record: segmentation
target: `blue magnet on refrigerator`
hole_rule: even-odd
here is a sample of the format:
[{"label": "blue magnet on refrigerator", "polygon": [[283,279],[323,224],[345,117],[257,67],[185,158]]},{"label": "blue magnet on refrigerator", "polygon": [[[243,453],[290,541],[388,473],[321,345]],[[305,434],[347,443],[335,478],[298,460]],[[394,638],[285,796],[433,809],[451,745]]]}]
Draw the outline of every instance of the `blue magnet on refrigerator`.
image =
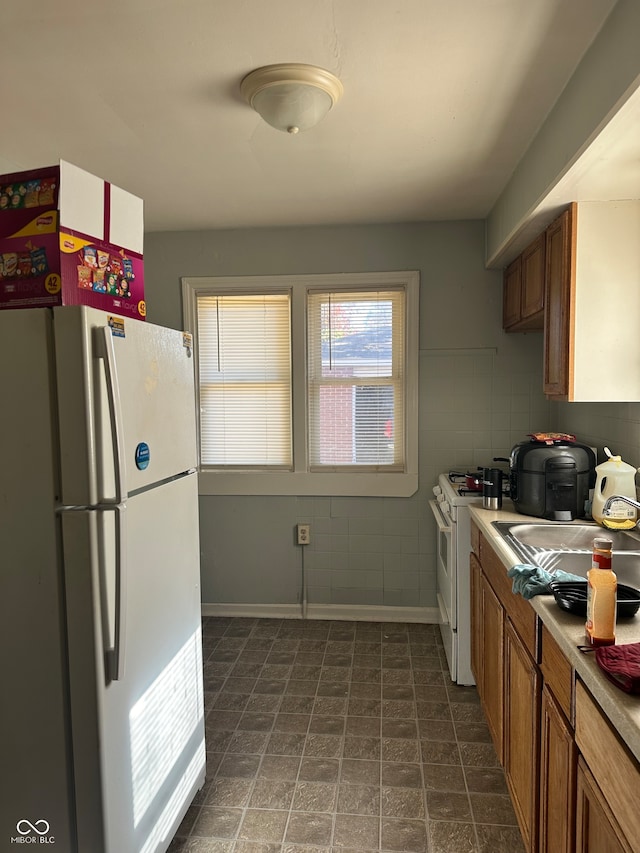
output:
[{"label": "blue magnet on refrigerator", "polygon": [[135,452],[135,461],[136,467],[140,470],[144,470],[148,467],[150,460],[150,450],[148,444],[145,442],[140,442],[137,446]]}]

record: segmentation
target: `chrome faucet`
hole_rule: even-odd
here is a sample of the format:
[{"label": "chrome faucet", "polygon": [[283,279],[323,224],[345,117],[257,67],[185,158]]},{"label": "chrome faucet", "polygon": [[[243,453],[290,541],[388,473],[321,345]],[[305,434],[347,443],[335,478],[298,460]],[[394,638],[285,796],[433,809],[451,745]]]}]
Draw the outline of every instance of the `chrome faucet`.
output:
[{"label": "chrome faucet", "polygon": [[[613,495],[606,499],[605,503],[603,505],[603,515],[605,518],[609,516],[612,504],[617,501],[621,501],[633,507],[638,511],[639,519],[640,519],[640,502],[623,495]],[[640,520],[636,524],[636,526],[640,525]]]}]

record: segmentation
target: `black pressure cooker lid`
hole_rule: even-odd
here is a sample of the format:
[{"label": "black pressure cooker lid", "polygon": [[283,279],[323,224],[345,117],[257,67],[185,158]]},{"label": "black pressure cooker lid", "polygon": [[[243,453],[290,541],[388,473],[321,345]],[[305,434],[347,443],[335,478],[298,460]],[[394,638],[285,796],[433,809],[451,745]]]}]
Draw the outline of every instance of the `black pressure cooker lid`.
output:
[{"label": "black pressure cooker lid", "polygon": [[595,464],[595,455],[590,447],[572,442],[557,440],[550,444],[534,440],[521,442],[512,449],[510,462],[512,471],[535,473],[545,472],[548,461],[572,463],[579,473],[593,471]]}]

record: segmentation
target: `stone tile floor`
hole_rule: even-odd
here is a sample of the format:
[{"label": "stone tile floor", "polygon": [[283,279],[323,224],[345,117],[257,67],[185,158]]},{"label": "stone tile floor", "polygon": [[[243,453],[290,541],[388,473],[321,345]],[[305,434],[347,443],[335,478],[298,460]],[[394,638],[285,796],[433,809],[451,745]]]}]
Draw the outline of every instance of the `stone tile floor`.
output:
[{"label": "stone tile floor", "polygon": [[497,761],[475,688],[455,686],[450,680],[437,626],[419,624],[205,617],[203,627],[207,754],[207,778],[170,846],[169,853],[487,853],[524,853],[503,774]]}]

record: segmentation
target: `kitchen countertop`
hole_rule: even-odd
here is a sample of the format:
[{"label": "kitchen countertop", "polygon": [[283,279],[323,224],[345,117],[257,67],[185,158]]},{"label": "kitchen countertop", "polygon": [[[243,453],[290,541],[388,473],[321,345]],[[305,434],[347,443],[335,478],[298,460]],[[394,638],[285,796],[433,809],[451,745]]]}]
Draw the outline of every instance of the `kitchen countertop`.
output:
[{"label": "kitchen countertop", "polygon": [[[634,696],[627,694],[608,681],[596,663],[594,654],[580,652],[577,646],[585,644],[584,617],[578,617],[560,609],[552,595],[539,595],[531,598],[530,603],[604,713],[636,759],[640,762],[640,695]],[[492,525],[492,521],[507,521],[544,523],[544,519],[530,517],[506,510],[492,511],[470,506],[471,516],[494,549],[507,569],[522,562]],[[618,620],[616,631],[617,644],[640,642],[640,613],[634,617]],[[615,572],[615,556],[612,568]]]}]

